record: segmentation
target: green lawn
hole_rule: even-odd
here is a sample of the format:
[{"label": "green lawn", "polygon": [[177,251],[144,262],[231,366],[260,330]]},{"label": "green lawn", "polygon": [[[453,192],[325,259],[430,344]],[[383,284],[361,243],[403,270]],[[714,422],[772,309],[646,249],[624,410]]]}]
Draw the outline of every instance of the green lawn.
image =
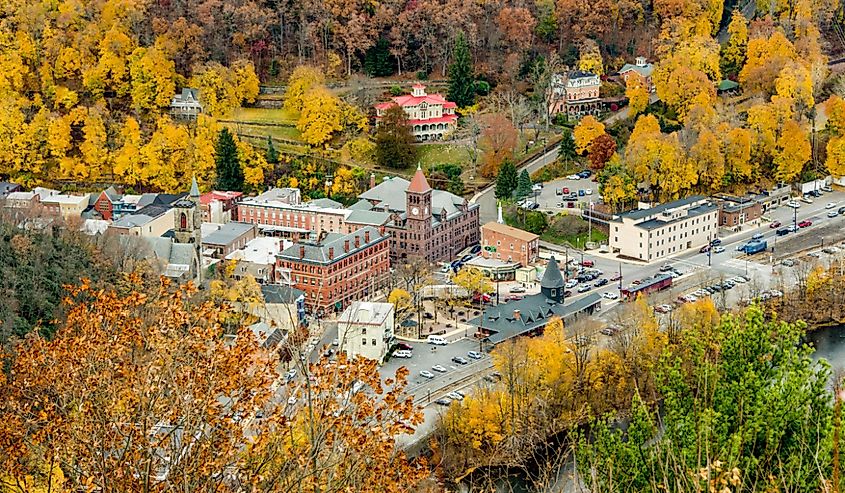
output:
[{"label": "green lawn", "polygon": [[277,138],[299,141],[301,138],[301,133],[294,127],[265,126],[261,125],[239,125],[236,123],[222,123],[232,131],[236,133],[241,133],[266,138],[267,135]]},{"label": "green lawn", "polygon": [[[419,160],[424,167],[440,164],[449,163],[468,166],[471,162],[469,153],[465,146],[452,144],[440,143],[435,144],[424,144],[418,146],[419,151]],[[479,149],[479,163],[481,160],[481,152]]]},{"label": "green lawn", "polygon": [[[540,235],[541,240],[561,245],[567,243],[576,248],[583,248],[586,241],[588,241],[588,235],[586,232],[578,234],[568,235],[556,235],[554,231],[548,230]],[[607,242],[608,235],[600,230],[593,228],[591,238],[593,242],[600,243]]]},{"label": "green lawn", "polygon": [[230,119],[237,121],[263,122],[272,123],[295,124],[299,115],[290,112],[284,109],[246,108],[237,108]]}]

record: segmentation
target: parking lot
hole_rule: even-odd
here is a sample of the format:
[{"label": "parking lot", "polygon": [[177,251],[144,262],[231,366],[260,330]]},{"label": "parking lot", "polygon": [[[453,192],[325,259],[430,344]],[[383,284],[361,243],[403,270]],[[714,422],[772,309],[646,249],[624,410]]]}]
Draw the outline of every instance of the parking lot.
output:
[{"label": "parking lot", "polygon": [[[594,175],[589,178],[575,180],[567,178],[557,179],[543,184],[543,187],[536,196],[537,201],[540,209],[551,210],[561,210],[560,203],[564,204],[563,208],[569,209],[568,204],[573,204],[572,209],[582,208],[586,207],[589,202],[597,203],[602,201],[598,191],[599,184],[593,180]],[[568,195],[574,192],[577,196],[576,201],[563,201],[564,195],[557,195],[557,191],[563,192],[568,190]],[[528,198],[534,201],[534,195]]]}]

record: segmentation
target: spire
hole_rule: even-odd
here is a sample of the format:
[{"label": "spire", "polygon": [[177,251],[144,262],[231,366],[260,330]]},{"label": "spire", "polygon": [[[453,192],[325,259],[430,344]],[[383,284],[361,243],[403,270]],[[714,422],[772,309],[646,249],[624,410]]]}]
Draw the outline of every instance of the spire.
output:
[{"label": "spire", "polygon": [[195,176],[195,174],[192,178],[192,183],[189,196],[194,197],[199,197],[200,195],[198,188],[198,185]]},{"label": "spire", "polygon": [[429,192],[431,188],[421,168],[420,162],[412,179],[408,188],[408,192],[422,193]]},{"label": "spire", "polygon": [[503,216],[503,212],[502,207],[500,201],[498,204],[498,214],[497,223],[502,224],[504,224]]},{"label": "spire", "polygon": [[554,255],[549,260],[545,270],[544,275],[541,281],[541,293],[547,298],[560,302],[562,298],[564,287],[564,281]]}]

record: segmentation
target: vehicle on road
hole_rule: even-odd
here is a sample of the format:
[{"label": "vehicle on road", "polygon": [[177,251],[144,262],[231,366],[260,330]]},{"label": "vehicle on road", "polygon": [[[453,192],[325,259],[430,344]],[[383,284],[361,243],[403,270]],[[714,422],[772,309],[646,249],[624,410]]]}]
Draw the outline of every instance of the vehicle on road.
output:
[{"label": "vehicle on road", "polygon": [[442,406],[447,406],[451,405],[452,401],[447,397],[442,397],[444,398],[436,399],[435,403]]},{"label": "vehicle on road", "polygon": [[505,302],[510,301],[516,301],[521,300],[524,298],[522,296],[516,295],[509,295],[504,298]]},{"label": "vehicle on road", "polygon": [[840,214],[836,211],[829,211],[827,215],[828,218],[833,218],[838,216]]},{"label": "vehicle on road", "polygon": [[619,274],[616,274],[609,279],[612,281],[617,281],[621,279],[623,277]]},{"label": "vehicle on road", "polygon": [[786,204],[788,207],[795,208],[795,209],[800,208],[800,204],[798,201],[794,200],[791,200],[786,203]]},{"label": "vehicle on road", "polygon": [[837,204],[832,202],[830,202],[825,205],[825,209],[831,209],[835,208]]},{"label": "vehicle on road", "polygon": [[448,343],[442,336],[434,335],[429,335],[427,338],[427,342],[428,344],[439,345],[447,345]]},{"label": "vehicle on road", "polygon": [[752,241],[747,243],[743,245],[742,250],[746,255],[751,255],[763,251],[767,250],[767,242],[758,240],[756,241]]},{"label": "vehicle on road", "polygon": [[585,260],[581,262],[581,266],[586,267],[590,268],[594,266],[594,261],[590,260]]},{"label": "vehicle on road", "polygon": [[396,345],[398,349],[403,350],[411,351],[413,350],[413,346],[411,344],[404,342],[398,342]]},{"label": "vehicle on road", "polygon": [[826,186],[821,187],[820,191],[821,190],[828,193],[832,192],[833,190],[830,186],[824,185]]},{"label": "vehicle on road", "polygon": [[604,278],[603,279],[599,279],[595,284],[595,287],[601,287],[606,285],[610,282],[608,279]]},{"label": "vehicle on road", "polygon": [[665,272],[669,271],[674,270],[673,266],[669,264],[663,264],[659,269],[660,272]]},{"label": "vehicle on road", "polygon": [[583,189],[579,189],[578,192],[578,196],[581,197],[585,196],[585,190]]},{"label": "vehicle on road", "polygon": [[799,228],[797,225],[793,224],[793,225],[788,226],[789,231],[791,232],[795,232],[799,230]]},{"label": "vehicle on road", "polygon": [[776,235],[779,236],[783,236],[789,234],[791,230],[790,229],[789,227],[784,227],[786,228],[781,228],[776,231]]},{"label": "vehicle on road", "polygon": [[769,228],[773,228],[772,229],[780,227],[782,223],[779,221],[774,221],[769,224]]},{"label": "vehicle on road", "polygon": [[618,294],[614,292],[606,292],[601,294],[603,297],[609,300],[615,300],[619,298]]},{"label": "vehicle on road", "polygon": [[432,379],[436,376],[433,373],[427,370],[422,370],[419,375],[427,379]]},{"label": "vehicle on road", "polygon": [[840,207],[837,212],[841,215],[845,215],[845,206],[841,207]]},{"label": "vehicle on road", "polygon": [[532,191],[541,191],[543,188],[542,184],[537,183],[537,184],[532,185]]},{"label": "vehicle on road", "polygon": [[804,220],[798,223],[798,225],[799,228],[805,228],[810,226],[813,224],[812,221],[808,220]]},{"label": "vehicle on road", "polygon": [[481,353],[474,351],[469,351],[467,354],[467,355],[470,359],[474,359],[479,360],[477,359],[482,359],[483,355]]},{"label": "vehicle on road", "polygon": [[707,253],[710,251],[711,247],[711,245],[707,244],[709,245],[705,245],[699,249],[699,253]]},{"label": "vehicle on road", "polygon": [[578,293],[583,293],[588,291],[591,289],[592,289],[590,285],[586,284],[582,284],[577,290]]},{"label": "vehicle on road", "polygon": [[414,355],[411,351],[405,350],[398,350],[393,353],[393,356],[399,358],[410,358]]},{"label": "vehicle on road", "polygon": [[591,189],[586,189],[585,191],[586,195],[591,195],[593,194],[593,190]]},{"label": "vehicle on road", "polygon": [[441,365],[434,365],[433,367],[432,365],[432,370],[439,373],[446,373],[447,371],[447,369]]},{"label": "vehicle on road", "polygon": [[753,240],[759,240],[763,239],[764,236],[763,233],[756,233],[750,238]]},{"label": "vehicle on road", "polygon": [[812,204],[813,202],[813,200],[806,195],[805,195],[800,198],[800,201],[808,204]]},{"label": "vehicle on road", "polygon": [[713,238],[715,239],[711,240],[710,245],[713,246],[721,245],[722,241],[720,238]]},{"label": "vehicle on road", "polygon": [[460,356],[456,356],[451,359],[451,361],[457,363],[461,365],[465,365],[469,363],[470,362],[466,359]]},{"label": "vehicle on road", "polygon": [[339,339],[335,338],[332,342],[332,346],[339,346]]},{"label": "vehicle on road", "polygon": [[454,401],[461,401],[464,399],[464,395],[456,391],[453,391],[449,393],[448,392],[447,397]]},{"label": "vehicle on road", "polygon": [[523,293],[526,291],[525,287],[521,286],[515,286],[510,289],[511,294],[512,293]]},{"label": "vehicle on road", "polygon": [[725,251],[725,248],[721,246],[718,246],[713,249],[713,252],[717,254],[722,253]]}]

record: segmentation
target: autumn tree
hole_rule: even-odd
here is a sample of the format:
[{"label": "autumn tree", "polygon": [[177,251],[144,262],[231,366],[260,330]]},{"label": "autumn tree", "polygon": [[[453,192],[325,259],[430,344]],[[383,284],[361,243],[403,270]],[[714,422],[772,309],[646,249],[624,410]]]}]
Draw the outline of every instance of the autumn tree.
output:
[{"label": "autumn tree", "polygon": [[298,113],[302,111],[306,94],[313,89],[323,85],[325,78],[321,70],[315,67],[300,65],[295,68],[289,78],[285,93],[284,105],[286,110]]},{"label": "autumn tree", "polygon": [[730,181],[735,183],[745,181],[752,177],[751,150],[752,146],[751,141],[751,132],[746,128],[733,128],[724,135],[725,140],[724,147],[726,174]]},{"label": "autumn tree", "polygon": [[216,187],[218,190],[231,191],[239,191],[243,189],[244,179],[244,174],[239,161],[238,150],[234,138],[226,127],[220,131],[215,147],[216,177],[217,175]]},{"label": "autumn tree", "polygon": [[809,140],[805,131],[797,122],[790,120],[784,126],[780,137],[778,138],[774,156],[775,175],[777,180],[788,182],[798,176],[803,169],[804,165],[810,160],[811,150]]},{"label": "autumn tree", "polygon": [[617,148],[616,141],[609,135],[605,133],[595,138],[590,145],[589,150],[589,155],[590,167],[596,171],[600,171],[615,153]]},{"label": "autumn tree", "polygon": [[657,96],[668,105],[675,110],[681,122],[685,120],[691,108],[697,105],[710,107],[716,102],[716,93],[713,83],[704,72],[682,64],[677,66],[659,65],[654,74],[654,78]]},{"label": "autumn tree", "polygon": [[699,134],[697,140],[690,150],[689,157],[698,176],[699,184],[712,190],[719,190],[723,185],[723,181],[726,173],[725,164],[725,159],[721,147],[721,143],[716,135],[708,129],[703,129]]},{"label": "autumn tree", "polygon": [[590,146],[596,138],[605,133],[605,129],[604,125],[591,115],[584,116],[573,131],[572,134],[577,152],[582,155],[589,150]]},{"label": "autumn tree", "polygon": [[604,74],[603,60],[597,43],[591,39],[586,39],[581,42],[579,49],[578,69],[582,71],[595,74],[600,76]]},{"label": "autumn tree", "polygon": [[311,146],[324,146],[332,137],[334,133],[343,129],[342,118],[342,102],[325,87],[317,87],[308,91],[303,97],[301,113],[297,123],[297,128],[301,133],[302,139]]},{"label": "autumn tree", "polygon": [[645,111],[649,102],[649,92],[644,86],[640,77],[634,76],[630,76],[626,82],[626,89],[625,94],[628,99],[628,114],[629,118],[636,118],[637,115]]},{"label": "autumn tree", "polygon": [[492,285],[487,277],[483,274],[481,270],[475,267],[464,266],[460,269],[452,279],[453,283],[465,289],[471,295],[482,293],[490,293],[493,289]]},{"label": "autumn tree", "polygon": [[475,100],[474,70],[468,46],[464,35],[461,31],[456,39],[452,56],[452,62],[449,66],[449,86],[447,96],[448,100],[456,103],[458,107],[462,108],[472,106]]},{"label": "autumn tree", "polygon": [[738,74],[745,62],[748,38],[747,18],[738,10],[734,8],[728,28],[729,38],[722,55],[722,60],[723,72],[727,74]]},{"label": "autumn tree", "polygon": [[415,140],[412,134],[405,111],[398,104],[386,109],[378,124],[375,137],[375,161],[380,166],[389,168],[402,169],[410,168],[416,163],[418,156],[418,149],[414,144]]},{"label": "autumn tree", "polygon": [[521,50],[523,50],[531,46],[534,30],[537,22],[529,9],[522,7],[504,7],[499,12],[496,23],[503,36],[503,40],[507,45],[516,47]]},{"label": "autumn tree", "polygon": [[483,127],[480,138],[480,145],[485,149],[484,164],[481,169],[482,176],[489,177],[495,176],[499,172],[499,168],[503,161],[511,159],[518,140],[517,130],[508,118],[500,113],[484,114],[481,118]]},{"label": "autumn tree", "polygon": [[636,183],[620,160],[617,155],[609,161],[607,165],[598,176],[598,180],[600,185],[599,190],[603,201],[611,206],[612,210],[617,211],[623,208],[625,204],[631,202],[636,196]]}]

